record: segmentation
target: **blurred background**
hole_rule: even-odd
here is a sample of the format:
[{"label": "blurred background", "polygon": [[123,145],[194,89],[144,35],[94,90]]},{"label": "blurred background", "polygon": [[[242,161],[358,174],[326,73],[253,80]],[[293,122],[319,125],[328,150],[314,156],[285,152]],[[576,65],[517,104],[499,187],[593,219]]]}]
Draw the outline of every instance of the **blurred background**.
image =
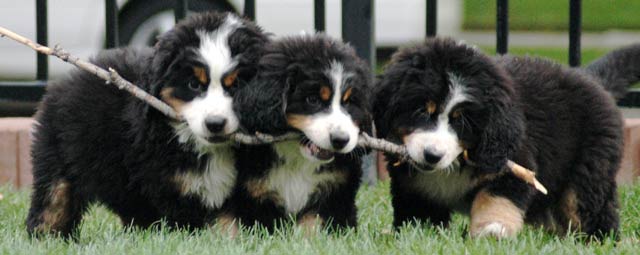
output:
[{"label": "blurred background", "polygon": [[[515,54],[527,54],[545,56],[567,63],[569,1],[547,0],[519,0],[509,2],[509,52]],[[640,1],[634,0],[603,1],[599,0],[583,0],[582,5],[583,13],[582,62],[586,63],[611,49],[634,42],[640,42]],[[105,46],[105,0],[49,0],[49,45],[60,44],[70,52],[82,58],[87,58]],[[382,66],[396,47],[420,41],[425,35],[425,0],[375,0],[375,42],[378,52],[378,67]],[[495,40],[496,4],[495,0],[482,1],[440,0],[437,6],[438,10],[437,31],[439,35],[451,36],[479,46],[489,53],[495,53]],[[174,25],[173,9],[175,0],[118,0],[119,40],[121,45],[152,45],[157,35],[169,29]],[[256,22],[277,36],[314,31],[313,0],[258,0],[256,4]],[[8,40],[0,40],[0,80],[34,80],[36,67],[35,54],[32,50]],[[35,38],[35,1],[0,1],[0,25],[31,38]],[[212,10],[242,12],[244,0],[191,0],[189,9],[193,11]],[[341,0],[326,0],[326,33],[336,37],[341,37]],[[53,58],[50,62],[50,78],[57,78],[73,66]]]}]

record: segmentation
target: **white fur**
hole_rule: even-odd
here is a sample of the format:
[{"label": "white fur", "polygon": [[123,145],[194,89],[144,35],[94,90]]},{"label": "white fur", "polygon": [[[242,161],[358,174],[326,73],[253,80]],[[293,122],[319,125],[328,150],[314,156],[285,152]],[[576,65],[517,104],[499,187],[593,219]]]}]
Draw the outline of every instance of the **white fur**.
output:
[{"label": "white fur", "polygon": [[269,170],[269,173],[265,180],[266,186],[268,190],[276,192],[278,196],[283,202],[282,206],[285,208],[286,212],[294,214],[299,212],[310,202],[316,189],[319,184],[336,180],[335,174],[329,173],[320,173],[316,171],[323,163],[316,161],[309,161],[298,151],[300,146],[297,141],[288,141],[274,144],[274,147],[277,153],[282,159],[283,164],[279,164]]},{"label": "white fur", "polygon": [[438,155],[443,155],[439,162],[433,165],[434,169],[445,169],[450,166],[463,150],[460,144],[459,138],[449,123],[449,116],[453,108],[460,103],[472,100],[465,92],[462,79],[459,77],[451,74],[449,75],[451,83],[450,92],[443,111],[437,116],[436,128],[428,130],[418,129],[409,135],[405,137],[404,142],[410,157],[418,163],[425,164],[424,151],[428,150],[432,153]]},{"label": "white fur", "polygon": [[360,129],[354,123],[351,117],[342,106],[342,94],[343,96],[342,86],[345,81],[354,74],[344,71],[344,67],[342,63],[333,60],[330,67],[326,72],[332,83],[334,92],[331,99],[331,103],[329,112],[316,114],[310,118],[309,125],[305,126],[301,131],[315,144],[321,148],[328,150],[333,150],[330,139],[331,132],[343,132],[349,135],[349,141],[346,146],[337,152],[346,153],[351,152],[357,144]]},{"label": "white fur", "polygon": [[[228,42],[229,37],[234,31],[242,26],[241,21],[233,15],[228,15],[225,21],[217,30],[209,31],[199,30],[195,32],[200,37],[200,44],[197,51],[208,66],[210,83],[204,96],[197,97],[183,106],[182,114],[189,127],[189,131],[196,135],[191,138],[194,138],[196,143],[207,145],[209,144],[206,138],[215,135],[223,135],[233,133],[238,129],[239,121],[232,107],[233,102],[231,97],[225,92],[221,82],[224,74],[232,70],[237,64],[236,58],[232,57]],[[205,119],[210,116],[218,116],[226,119],[226,124],[223,130],[222,134],[211,134],[205,125]]]},{"label": "white fur", "polygon": [[502,224],[498,222],[492,222],[486,225],[481,229],[476,232],[470,234],[474,237],[481,237],[490,236],[494,237],[501,238],[507,237],[507,234],[506,227]]},{"label": "white fur", "polygon": [[419,172],[410,179],[412,189],[418,192],[422,195],[445,205],[452,207],[457,207],[468,192],[475,187],[475,183],[471,177],[471,170],[467,169],[459,170],[459,164],[456,160],[449,171],[441,171]]},{"label": "white fur", "polygon": [[216,147],[211,149],[208,153],[209,159],[202,173],[197,173],[193,171],[189,171],[177,175],[176,177],[186,194],[191,194],[199,197],[206,206],[212,209],[220,208],[225,201],[229,196],[236,182],[236,173],[234,165],[235,160],[232,149],[225,147]]}]

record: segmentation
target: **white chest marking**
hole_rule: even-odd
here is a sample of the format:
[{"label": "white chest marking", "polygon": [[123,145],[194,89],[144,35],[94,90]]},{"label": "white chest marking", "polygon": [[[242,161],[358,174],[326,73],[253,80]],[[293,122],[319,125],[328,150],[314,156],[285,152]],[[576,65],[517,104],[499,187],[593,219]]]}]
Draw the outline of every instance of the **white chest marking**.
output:
[{"label": "white chest marking", "polygon": [[335,173],[318,173],[316,170],[320,167],[322,163],[315,161],[309,161],[302,155],[297,141],[276,143],[274,147],[278,155],[282,158],[283,162],[270,170],[265,182],[267,189],[276,193],[281,200],[287,213],[296,214],[305,207],[309,202],[317,188],[320,184],[333,181],[337,182],[341,180]]},{"label": "white chest marking", "polygon": [[471,178],[471,170],[466,169],[461,172],[457,169],[453,171],[448,171],[436,170],[432,172],[419,172],[414,176],[411,177],[411,187],[415,190],[419,192],[424,196],[448,206],[455,207],[461,203],[464,197],[476,184]]},{"label": "white chest marking", "polygon": [[198,196],[205,205],[212,209],[220,208],[231,193],[236,181],[236,174],[234,163],[235,161],[233,151],[227,147],[215,148],[209,154],[209,159],[202,173],[188,172],[177,175],[176,178],[182,186],[183,193]]}]

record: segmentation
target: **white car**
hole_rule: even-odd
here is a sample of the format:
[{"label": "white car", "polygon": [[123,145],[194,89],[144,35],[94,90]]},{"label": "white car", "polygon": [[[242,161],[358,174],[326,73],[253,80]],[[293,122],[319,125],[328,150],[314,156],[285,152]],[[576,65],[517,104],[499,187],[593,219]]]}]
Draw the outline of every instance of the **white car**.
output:
[{"label": "white car", "polygon": [[[82,58],[88,58],[104,47],[105,32],[105,0],[48,0],[48,37],[49,45],[59,44],[73,54]],[[157,35],[171,28],[174,24],[173,10],[175,0],[118,0],[120,29],[119,34],[121,45],[151,45]],[[377,46],[394,46],[423,38],[425,34],[425,0],[375,0],[375,38]],[[273,33],[277,36],[313,31],[313,0],[258,0],[256,4],[256,20],[265,30]],[[35,79],[36,62],[35,54],[32,50],[7,39],[0,39],[0,80]],[[0,25],[35,40],[35,1],[0,1]],[[438,33],[451,34],[459,29],[460,21],[461,0],[438,1]],[[242,13],[244,0],[189,0],[191,10],[214,9]],[[336,37],[341,37],[341,0],[326,0],[326,33]],[[49,61],[49,71],[51,79],[59,76],[73,67],[52,57]]]}]

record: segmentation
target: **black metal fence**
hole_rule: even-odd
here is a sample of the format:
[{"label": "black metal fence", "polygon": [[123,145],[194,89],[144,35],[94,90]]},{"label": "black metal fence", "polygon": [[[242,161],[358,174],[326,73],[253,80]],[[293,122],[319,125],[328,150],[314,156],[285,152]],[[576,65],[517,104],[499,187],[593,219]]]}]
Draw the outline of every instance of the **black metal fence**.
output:
[{"label": "black metal fence", "polygon": [[[374,0],[342,0],[342,38],[355,47],[358,55],[369,62],[371,66],[375,67],[374,16]],[[48,79],[48,59],[46,55],[38,54],[36,80],[31,82],[0,81],[0,107],[5,106],[9,103],[19,103],[37,102],[41,98]],[[580,48],[581,26],[581,0],[570,0],[569,39],[569,64],[574,67],[579,66],[581,61]],[[508,0],[497,0],[496,49],[497,54],[506,54],[508,50],[509,27],[508,18]],[[106,48],[118,47],[118,9],[116,0],[105,0],[106,24]],[[43,45],[48,45],[47,0],[36,0],[36,42]],[[426,0],[426,26],[425,36],[430,37],[436,35],[437,0]],[[317,31],[325,31],[325,0],[314,0],[314,26]],[[627,97],[618,103],[622,106],[640,106],[640,90],[631,90]],[[187,16],[188,0],[175,0],[174,14],[177,21]],[[243,14],[250,19],[255,19],[256,7],[255,0],[245,0]]]}]

